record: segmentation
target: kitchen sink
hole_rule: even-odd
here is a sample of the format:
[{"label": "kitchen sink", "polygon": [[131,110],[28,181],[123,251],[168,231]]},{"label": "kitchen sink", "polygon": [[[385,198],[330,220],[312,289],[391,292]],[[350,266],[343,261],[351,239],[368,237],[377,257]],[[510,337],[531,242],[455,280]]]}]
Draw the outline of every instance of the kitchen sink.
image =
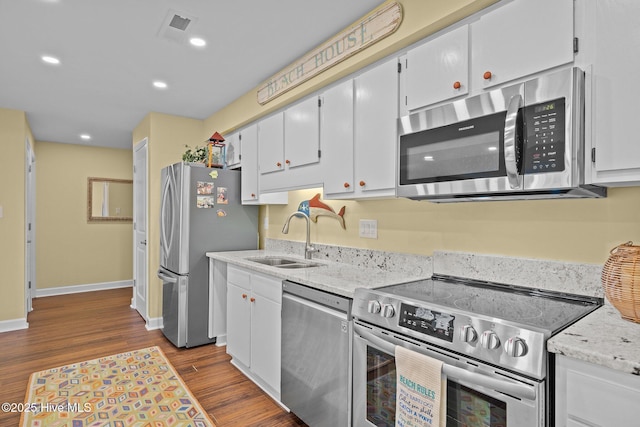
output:
[{"label": "kitchen sink", "polygon": [[254,257],[252,258],[247,258],[247,260],[265,265],[272,266],[278,268],[294,269],[316,267],[322,265],[322,264],[317,263],[305,260],[277,257]]}]

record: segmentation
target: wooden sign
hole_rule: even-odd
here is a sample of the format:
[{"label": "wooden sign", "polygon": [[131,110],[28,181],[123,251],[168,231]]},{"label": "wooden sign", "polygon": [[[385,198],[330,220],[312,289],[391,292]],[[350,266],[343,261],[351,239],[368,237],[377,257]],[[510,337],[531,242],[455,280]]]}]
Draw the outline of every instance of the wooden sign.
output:
[{"label": "wooden sign", "polygon": [[257,99],[261,106],[286,92],[371,45],[395,32],[401,23],[402,17],[402,10],[399,3],[394,2],[377,9],[357,24],[338,34],[313,50],[304,57],[268,79],[257,91]]}]

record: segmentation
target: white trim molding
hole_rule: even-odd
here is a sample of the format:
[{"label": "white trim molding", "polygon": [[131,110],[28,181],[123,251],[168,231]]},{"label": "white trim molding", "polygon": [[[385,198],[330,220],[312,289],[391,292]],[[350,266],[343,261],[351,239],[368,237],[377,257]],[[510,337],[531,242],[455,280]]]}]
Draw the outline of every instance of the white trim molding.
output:
[{"label": "white trim molding", "polygon": [[13,331],[17,330],[28,329],[29,326],[26,318],[22,318],[18,319],[14,319],[10,320],[0,321],[0,333]]},{"label": "white trim molding", "polygon": [[163,324],[163,318],[161,317],[156,317],[154,318],[149,318],[146,324],[146,329],[150,331],[152,330],[161,329],[164,327]]},{"label": "white trim molding", "polygon": [[36,292],[36,298],[69,294],[115,289],[122,288],[133,287],[133,280],[127,280],[123,281],[119,281],[99,283],[92,284],[76,285],[51,288],[37,289]]}]

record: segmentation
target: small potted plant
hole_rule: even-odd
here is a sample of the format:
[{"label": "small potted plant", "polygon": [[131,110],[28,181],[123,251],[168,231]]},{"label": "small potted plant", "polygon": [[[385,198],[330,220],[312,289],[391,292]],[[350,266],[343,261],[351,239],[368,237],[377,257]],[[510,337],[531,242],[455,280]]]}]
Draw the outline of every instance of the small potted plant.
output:
[{"label": "small potted plant", "polygon": [[197,146],[193,149],[186,145],[184,146],[188,149],[183,153],[182,158],[183,162],[190,163],[200,164],[204,165],[207,160],[208,151],[207,153],[207,147],[201,147]]}]

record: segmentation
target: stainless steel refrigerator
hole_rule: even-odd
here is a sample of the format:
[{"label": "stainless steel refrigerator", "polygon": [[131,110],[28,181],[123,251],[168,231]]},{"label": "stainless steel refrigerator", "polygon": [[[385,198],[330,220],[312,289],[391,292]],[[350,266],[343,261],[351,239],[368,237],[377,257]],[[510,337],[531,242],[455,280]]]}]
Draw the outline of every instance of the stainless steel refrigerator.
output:
[{"label": "stainless steel refrigerator", "polygon": [[157,276],[162,280],[163,310],[163,333],[176,347],[192,347],[215,342],[215,337],[209,337],[209,281],[207,252],[258,249],[258,207],[241,205],[240,171],[201,167],[183,163],[176,163],[162,169],[161,178],[160,249],[160,264]]}]

